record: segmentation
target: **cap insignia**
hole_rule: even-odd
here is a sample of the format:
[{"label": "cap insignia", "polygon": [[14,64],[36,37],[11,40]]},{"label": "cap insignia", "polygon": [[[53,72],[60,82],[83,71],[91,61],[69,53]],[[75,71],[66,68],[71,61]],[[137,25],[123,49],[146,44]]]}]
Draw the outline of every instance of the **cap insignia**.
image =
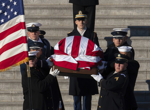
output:
[{"label": "cap insignia", "polygon": [[79,14],[82,14],[82,11],[79,11]]},{"label": "cap insignia", "polygon": [[113,78],[117,80],[115,81],[118,81],[119,77],[118,77]]},{"label": "cap insignia", "polygon": [[119,34],[119,32],[116,33]]},{"label": "cap insignia", "polygon": [[34,23],[32,26],[33,27],[35,27]]},{"label": "cap insignia", "polygon": [[118,57],[121,57],[120,53],[119,55],[118,53]]}]

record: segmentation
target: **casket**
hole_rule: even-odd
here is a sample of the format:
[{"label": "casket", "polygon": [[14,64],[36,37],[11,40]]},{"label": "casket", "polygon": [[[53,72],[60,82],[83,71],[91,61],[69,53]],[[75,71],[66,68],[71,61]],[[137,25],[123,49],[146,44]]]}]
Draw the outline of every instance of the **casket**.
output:
[{"label": "casket", "polygon": [[98,74],[98,70],[97,67],[94,67],[89,70],[85,69],[80,69],[78,68],[77,70],[73,70],[61,67],[54,65],[53,65],[52,69],[53,67],[53,71],[54,69],[58,69],[60,72],[59,76],[68,76],[77,77],[88,78],[92,78],[91,75],[93,74],[97,75]]}]

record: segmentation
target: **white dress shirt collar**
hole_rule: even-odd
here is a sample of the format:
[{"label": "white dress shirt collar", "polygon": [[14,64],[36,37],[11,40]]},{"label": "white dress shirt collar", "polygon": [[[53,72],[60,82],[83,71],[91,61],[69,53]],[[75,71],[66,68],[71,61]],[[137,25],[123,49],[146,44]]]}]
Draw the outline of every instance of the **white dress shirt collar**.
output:
[{"label": "white dress shirt collar", "polygon": [[86,27],[81,31],[77,26],[77,29],[81,36],[85,35],[84,34],[87,29],[87,27]]}]

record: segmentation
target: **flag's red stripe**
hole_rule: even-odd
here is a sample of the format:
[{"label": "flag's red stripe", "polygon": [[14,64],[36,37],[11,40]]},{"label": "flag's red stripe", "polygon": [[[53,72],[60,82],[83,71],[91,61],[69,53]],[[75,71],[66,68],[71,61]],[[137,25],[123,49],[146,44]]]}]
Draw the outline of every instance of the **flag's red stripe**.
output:
[{"label": "flag's red stripe", "polygon": [[[65,50],[65,38],[61,40],[58,45],[59,46],[59,50],[63,53]],[[56,51],[55,50],[55,52],[56,52]]]},{"label": "flag's red stripe", "polygon": [[99,63],[100,65],[101,59],[100,61],[96,63],[94,62],[81,61],[78,61],[78,68],[87,67],[96,67]]},{"label": "flag's red stripe", "polygon": [[28,57],[28,52],[26,51],[24,51],[20,53],[9,58],[7,58],[7,59],[2,61],[1,63],[0,61],[0,70],[5,69],[8,67],[13,65],[23,60],[27,57]]},{"label": "flag's red stripe", "polygon": [[25,37],[21,37],[9,43],[8,43],[0,49],[0,55],[4,52],[12,48],[17,46],[18,45],[23,44],[21,43],[26,43],[27,41],[26,42],[26,37],[24,36]]},{"label": "flag's red stripe", "polygon": [[72,47],[71,55],[74,59],[75,58],[78,56],[79,52],[80,43],[81,39],[81,36],[74,36]]},{"label": "flag's red stripe", "polygon": [[94,45],[96,45],[90,40],[88,40],[87,50],[86,51],[86,55],[90,55],[91,53],[94,49]]},{"label": "flag's red stripe", "polygon": [[4,39],[5,38],[9,35],[21,29],[25,29],[25,23],[23,22],[21,22],[12,27],[0,33],[0,40]]},{"label": "flag's red stripe", "polygon": [[55,61],[53,58],[53,62],[55,66],[56,65],[60,67],[67,68],[68,69],[77,70],[77,64],[65,61]]}]

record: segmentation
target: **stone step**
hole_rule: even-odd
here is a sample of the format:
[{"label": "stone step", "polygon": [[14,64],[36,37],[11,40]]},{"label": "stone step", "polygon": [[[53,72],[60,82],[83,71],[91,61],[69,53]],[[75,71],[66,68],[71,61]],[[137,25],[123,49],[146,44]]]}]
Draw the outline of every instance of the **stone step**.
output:
[{"label": "stone step", "polygon": [[[143,1],[139,0],[134,0],[130,1],[122,0],[114,0],[116,1],[112,0],[106,0],[108,1],[104,0],[99,0],[99,4],[108,4],[109,5],[118,4],[119,5],[124,4],[137,5],[137,4],[141,5],[139,4],[144,5],[149,5],[150,3],[150,1],[148,0],[141,0]],[[45,5],[50,4],[52,5],[57,4],[69,4],[68,1],[69,0],[23,0],[24,2],[24,4],[36,4],[34,5],[39,4],[37,5],[41,4]]]},{"label": "stone step", "polygon": [[[66,37],[67,37],[67,33],[71,32],[73,29],[71,26],[67,27],[59,26],[60,27],[54,26],[48,26],[44,25],[40,27],[41,30],[45,30],[46,32],[45,38],[50,39],[56,39],[54,40],[58,39],[62,39]],[[95,28],[95,32],[96,32],[99,38],[100,40],[100,38],[103,39],[106,37],[112,37],[111,33],[113,28],[119,28],[117,27],[122,28],[127,28],[127,26],[120,25],[113,27],[115,26],[108,25],[110,26],[105,26],[97,27]],[[136,36],[141,38],[138,39],[144,40],[143,37],[145,36]],[[148,39],[149,37],[150,36],[146,36],[144,37]],[[129,31],[128,36],[130,36],[130,32]],[[51,42],[53,43],[52,40]]]},{"label": "stone step", "polygon": [[[148,15],[146,16],[145,14],[144,16],[138,15],[110,15],[112,16],[104,15],[99,15],[101,16],[96,16],[95,21],[95,27],[100,27],[104,25],[110,25],[115,27],[119,25],[128,26],[149,26],[150,24],[150,16]],[[73,20],[72,16],[56,16],[44,15],[40,16],[42,15],[36,15],[32,16],[26,15],[25,17],[26,23],[33,22],[33,21],[35,22],[39,22],[44,25],[55,26],[59,26],[57,27],[64,26],[62,27],[71,26],[72,28],[73,24]]]},{"label": "stone step", "polygon": [[[11,80],[10,81],[14,79],[17,80],[19,80],[21,84],[21,74],[20,71],[13,71],[9,70],[8,72],[1,72],[0,75],[0,80],[9,80],[7,81]],[[143,71],[145,70],[141,71],[139,70],[137,78],[137,80],[145,80],[145,81],[150,79],[150,71]],[[60,82],[60,87],[62,85],[61,82],[66,82],[66,81],[63,76],[57,76],[58,81]],[[16,93],[15,90],[10,90],[12,91],[8,91],[11,93]],[[20,76],[20,77],[14,77],[14,74]],[[68,88],[70,87],[68,86],[67,86]],[[3,91],[2,93],[4,93]],[[68,82],[69,84],[69,81]],[[20,88],[21,90],[21,87]]]},{"label": "stone step", "polygon": [[[3,110],[21,110],[22,108],[22,104],[23,106],[22,102],[9,102],[11,103],[7,102],[0,102],[0,109]],[[138,105],[139,109],[138,107],[138,110],[149,110],[150,105],[149,107],[150,103],[150,102],[139,102]],[[65,104],[65,110],[73,110],[73,103],[67,102],[69,103]],[[97,108],[97,104],[92,104],[92,110],[96,110]]]},{"label": "stone step", "polygon": [[137,60],[139,62],[140,66],[139,72],[140,71],[150,71],[150,67],[149,69],[150,65],[150,59],[148,58],[136,58],[138,59],[134,59]]},{"label": "stone step", "polygon": [[22,110],[23,106],[22,107],[23,103],[24,102],[0,102],[0,110]]},{"label": "stone step", "polygon": [[60,5],[69,4],[68,0],[23,0],[24,4],[37,5],[41,5],[39,4],[44,5],[50,4],[51,5],[57,5],[55,4]]},{"label": "stone step", "polygon": [[110,4],[108,5],[115,4],[119,5],[124,4],[130,4],[135,5],[139,4],[140,6],[140,4],[143,5],[141,4],[145,5],[149,5],[150,3],[150,1],[148,0],[141,0],[143,1],[139,0],[129,0],[131,1],[123,0],[110,0],[104,1],[106,0],[100,0],[99,3],[100,4]]},{"label": "stone step", "polygon": [[[131,16],[136,15],[150,15],[149,11],[150,9],[149,5],[105,5],[101,4],[96,6],[96,16],[99,15],[133,15]],[[39,12],[41,16],[45,15],[56,16],[65,16],[72,15],[73,11],[72,9],[72,5],[68,4],[70,5],[43,5],[39,4],[41,5],[36,5],[24,4],[25,11],[25,15],[29,15],[33,16],[35,15],[39,15]]]},{"label": "stone step", "polygon": [[[15,92],[11,93],[8,91],[1,91],[0,96],[0,103],[3,102],[23,102],[23,94],[22,90],[18,90]],[[134,92],[136,99],[137,102],[150,102],[150,91],[134,91]],[[67,102],[73,103],[73,99],[72,95],[69,95],[69,91],[67,90],[61,90],[61,92],[64,103],[69,103]],[[92,101],[93,103],[97,103],[99,98],[100,91],[99,91],[99,94],[93,95],[92,96]],[[100,88],[98,88],[99,90],[100,90]]]},{"label": "stone step", "polygon": [[132,45],[133,47],[140,48],[140,47],[145,48],[149,48],[150,46],[149,42],[150,40],[150,36],[144,36],[146,37],[139,36],[135,37],[137,36],[133,36],[132,38],[131,36]]},{"label": "stone step", "polygon": [[[0,109],[3,110],[22,110],[23,103],[22,105],[23,102],[0,102]],[[65,110],[73,110],[73,102],[66,102],[64,104],[65,106]],[[92,110],[96,110],[97,106],[98,103],[96,101],[93,105],[93,101],[92,103]]]},{"label": "stone step", "polygon": [[[3,90],[8,91],[6,90],[11,91],[13,91],[17,89],[18,91],[18,89],[22,90],[21,80],[19,79],[1,79],[0,82],[0,90]],[[141,90],[145,91],[149,90],[149,86],[147,82],[148,81],[150,80],[148,79],[144,79],[143,77],[146,77],[144,75],[140,74],[138,75],[141,77],[139,77],[137,81],[136,80],[135,89],[133,90],[138,91],[143,91]],[[63,89],[68,90],[69,86],[69,80],[67,79],[68,80],[62,79],[58,79],[58,80],[60,87],[61,91]],[[146,72],[145,75],[146,73],[148,78],[150,77],[149,73],[147,74]]]}]

